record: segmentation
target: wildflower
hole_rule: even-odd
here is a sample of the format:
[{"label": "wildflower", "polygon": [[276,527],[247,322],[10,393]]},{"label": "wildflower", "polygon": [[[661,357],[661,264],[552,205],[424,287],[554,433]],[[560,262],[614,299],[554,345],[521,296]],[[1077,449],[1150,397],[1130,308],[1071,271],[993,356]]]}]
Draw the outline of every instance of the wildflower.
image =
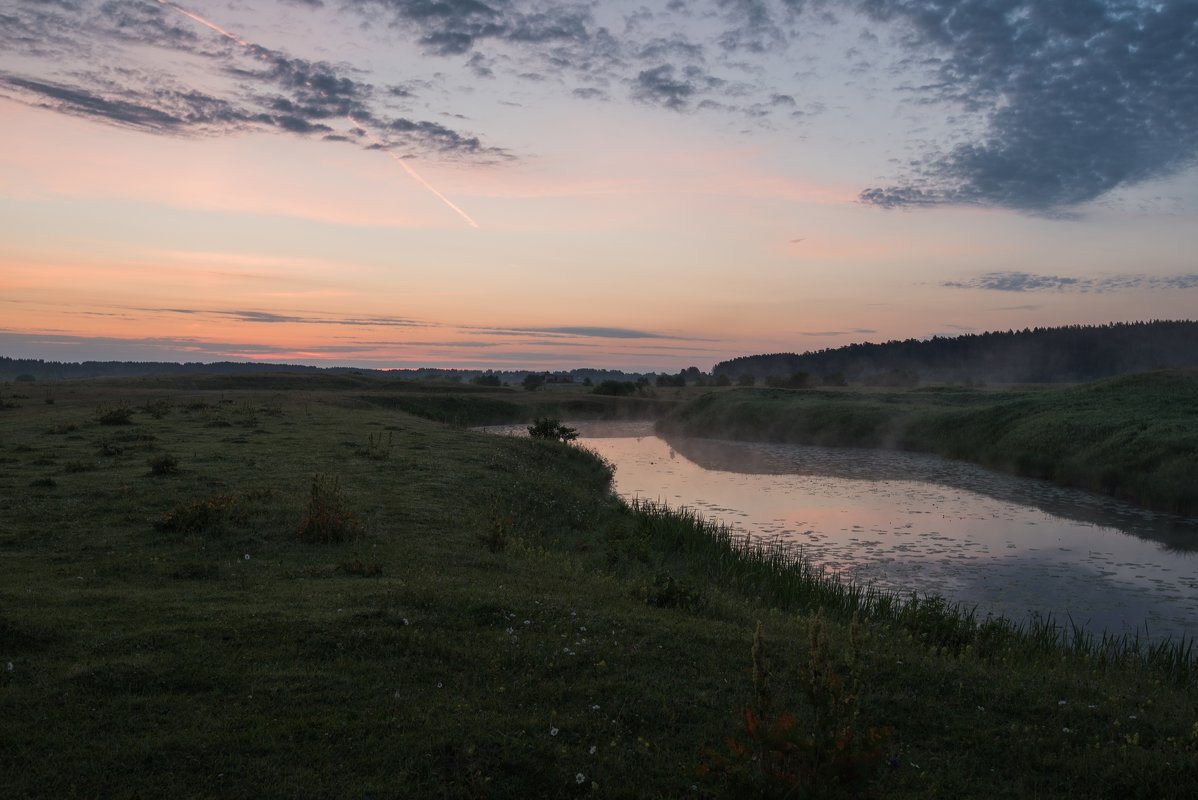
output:
[{"label": "wildflower", "polygon": [[10,672],[14,671],[14,666],[13,662],[10,661],[6,663],[6,671]]},{"label": "wildflower", "polygon": [[551,727],[550,730],[550,736],[555,738],[558,734],[560,730],[556,727]]},{"label": "wildflower", "polygon": [[598,704],[594,704],[591,708],[592,711],[596,711],[600,710],[600,706]]},{"label": "wildflower", "polygon": [[510,627],[508,627],[505,632],[509,635],[513,635],[514,633],[514,628]]},{"label": "wildflower", "polygon": [[244,560],[250,560],[251,556],[248,553],[244,555]]},{"label": "wildflower", "polygon": [[597,752],[597,746],[595,745],[591,745],[588,751],[589,755],[595,755]]},{"label": "wildflower", "polygon": [[1059,700],[1058,703],[1058,707],[1062,707],[1067,705],[1067,701],[1065,700]]},{"label": "wildflower", "polygon": [[580,785],[585,782],[586,778],[583,773],[577,773],[575,777],[576,783]]}]

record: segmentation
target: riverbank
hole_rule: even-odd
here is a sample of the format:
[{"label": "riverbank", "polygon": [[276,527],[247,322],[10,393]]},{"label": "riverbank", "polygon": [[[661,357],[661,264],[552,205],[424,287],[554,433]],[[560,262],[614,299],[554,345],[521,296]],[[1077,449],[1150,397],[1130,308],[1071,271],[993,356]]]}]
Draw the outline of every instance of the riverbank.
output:
[{"label": "riverbank", "polygon": [[478,434],[364,402],[356,390],[211,390],[57,383],[52,396],[6,397],[0,416],[0,759],[13,796],[147,796],[668,797],[783,793],[788,774],[761,768],[780,759],[826,786],[837,780],[896,797],[1185,797],[1198,776],[1192,652],[1067,646],[997,624],[977,625],[933,600],[906,606],[822,581],[809,569],[764,550],[741,553],[735,540],[682,513],[624,506],[606,493],[610,475],[600,462],[568,445]]},{"label": "riverbank", "polygon": [[708,394],[679,406],[658,424],[663,432],[678,435],[840,446],[907,449],[976,462],[991,468],[1114,496],[1155,510],[1186,515],[1198,514],[1198,379],[1194,371],[1148,373],[1062,389],[987,391],[959,388],[936,388],[896,391],[745,389]]}]

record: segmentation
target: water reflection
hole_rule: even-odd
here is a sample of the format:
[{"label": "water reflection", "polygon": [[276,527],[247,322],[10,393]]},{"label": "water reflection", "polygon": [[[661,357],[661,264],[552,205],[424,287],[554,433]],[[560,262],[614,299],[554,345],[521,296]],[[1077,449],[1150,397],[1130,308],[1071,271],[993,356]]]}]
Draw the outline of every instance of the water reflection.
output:
[{"label": "water reflection", "polygon": [[855,580],[894,590],[934,592],[977,609],[1021,621],[1034,614],[1075,622],[1096,630],[1174,636],[1198,634],[1198,520],[1158,515],[1099,496],[996,473],[968,464],[915,454],[679,438],[662,441],[647,423],[570,423],[581,431],[581,442],[616,464],[615,488],[621,495],[687,506],[754,534],[780,538],[801,547],[815,562]]},{"label": "water reflection", "polygon": [[1153,512],[1095,494],[1059,487],[1046,481],[1025,479],[990,471],[976,465],[914,453],[743,442],[706,439],[666,437],[672,453],[676,451],[704,469],[749,474],[787,474],[820,475],[868,481],[921,481],[967,490],[1007,502],[1033,506],[1049,514],[1078,522],[1113,528],[1160,543],[1169,548],[1182,551],[1198,551],[1198,520]]}]

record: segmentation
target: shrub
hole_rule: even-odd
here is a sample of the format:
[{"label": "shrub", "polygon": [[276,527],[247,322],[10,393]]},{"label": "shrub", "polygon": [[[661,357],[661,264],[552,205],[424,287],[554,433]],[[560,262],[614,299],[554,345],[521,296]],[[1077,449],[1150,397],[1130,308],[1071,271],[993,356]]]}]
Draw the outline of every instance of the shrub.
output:
[{"label": "shrub", "polygon": [[707,598],[701,590],[691,586],[688,582],[676,580],[669,572],[659,572],[654,578],[653,583],[647,590],[645,599],[648,605],[663,608],[673,608],[692,611],[702,610],[707,604]]},{"label": "shrub", "polygon": [[621,381],[609,379],[602,381],[592,389],[592,393],[600,395],[617,396],[627,396],[637,393],[639,387],[637,383],[630,381]]},{"label": "shrub", "polygon": [[128,425],[133,424],[132,416],[134,411],[126,406],[119,406],[110,408],[101,407],[97,412],[97,420],[101,425],[110,426]]},{"label": "shrub", "polygon": [[177,474],[179,470],[179,462],[174,456],[167,454],[163,454],[148,461],[152,475],[160,476]]},{"label": "shrub", "polygon": [[559,420],[549,417],[542,417],[536,419],[532,425],[528,426],[529,435],[533,438],[553,440],[565,442],[577,439],[579,435],[577,430],[561,424]]},{"label": "shrub", "polygon": [[546,383],[547,375],[535,373],[530,373],[522,380],[522,385],[525,390],[534,391],[538,389]]},{"label": "shrub", "polygon": [[209,497],[178,506],[154,524],[156,529],[162,531],[184,533],[193,533],[222,530],[235,515],[237,497],[229,494],[216,494]]},{"label": "shrub", "polygon": [[301,541],[315,543],[330,543],[347,541],[357,536],[361,530],[358,518],[347,509],[338,478],[328,479],[320,475],[313,475],[307,510],[297,530],[297,536]]},{"label": "shrub", "polygon": [[800,676],[800,688],[806,707],[796,714],[775,710],[766,661],[764,635],[758,622],[751,651],[755,703],[742,711],[743,732],[728,738],[728,756],[709,750],[699,768],[700,775],[726,781],[735,796],[780,797],[861,797],[876,782],[885,759],[882,748],[893,732],[889,727],[857,731],[857,684],[850,671],[856,656],[856,635],[850,630],[850,641],[855,651],[849,654],[849,663],[838,663],[830,651],[823,619],[817,615],[813,621],[807,663]]}]

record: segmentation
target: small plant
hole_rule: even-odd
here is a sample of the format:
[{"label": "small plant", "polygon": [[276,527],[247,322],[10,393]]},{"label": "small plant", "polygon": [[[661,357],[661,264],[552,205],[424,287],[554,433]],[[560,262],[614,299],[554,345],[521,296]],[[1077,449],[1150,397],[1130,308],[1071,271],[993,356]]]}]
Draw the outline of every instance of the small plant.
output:
[{"label": "small plant", "polygon": [[559,420],[551,417],[539,417],[527,429],[531,438],[553,440],[564,442],[572,441],[578,438],[579,432],[575,429],[561,424]]},{"label": "small plant", "polygon": [[382,565],[374,562],[364,562],[358,558],[352,561],[343,562],[338,565],[338,570],[344,574],[361,577],[376,577],[381,576],[383,572]]},{"label": "small plant", "polygon": [[367,444],[356,451],[357,455],[376,460],[386,460],[390,457],[390,453],[393,446],[393,432],[388,432],[385,438],[383,432],[376,434],[368,434]]},{"label": "small plant", "polygon": [[85,472],[95,469],[95,463],[90,461],[76,460],[72,460],[66,462],[63,466],[63,471],[69,474]]},{"label": "small plant", "polygon": [[150,467],[151,474],[157,476],[173,475],[178,473],[179,469],[179,462],[174,456],[167,454],[163,454],[152,459],[148,462]]},{"label": "small plant", "polygon": [[296,533],[300,541],[316,543],[330,543],[347,541],[358,536],[360,529],[359,519],[347,509],[338,478],[330,479],[314,474],[310,490],[308,507]]},{"label": "small plant", "polygon": [[115,407],[101,407],[97,412],[97,420],[101,425],[110,426],[130,425],[133,424],[132,416],[134,410],[126,406],[117,406]]},{"label": "small plant", "polygon": [[489,508],[483,532],[479,533],[477,538],[493,553],[503,551],[515,539],[516,523],[516,512],[509,506],[502,505],[497,497],[492,497]]},{"label": "small plant", "polygon": [[[735,794],[768,797],[860,797],[871,787],[884,760],[882,747],[893,732],[890,728],[869,728],[863,735],[855,729],[857,688],[834,668],[822,615],[817,615],[812,622],[808,662],[800,677],[800,685],[807,707],[801,715],[775,711],[765,653],[765,641],[761,622],[756,626],[751,653],[755,703],[742,711],[743,733],[728,738],[728,756],[707,750],[707,760],[699,765],[700,776],[723,777]],[[856,647],[857,633],[850,631],[850,642]],[[841,673],[852,666],[842,664]],[[849,662],[856,658],[855,648]]]},{"label": "small plant", "polygon": [[693,587],[688,582],[676,580],[669,572],[659,572],[654,578],[653,583],[648,587],[645,600],[648,605],[663,608],[672,608],[693,611],[702,610],[707,604],[707,598],[701,590]]},{"label": "small plant", "polygon": [[141,410],[156,419],[161,419],[167,415],[172,410],[173,405],[169,400],[162,399],[151,401],[147,401],[144,405]]},{"label": "small plant", "polygon": [[43,477],[41,478],[37,478],[30,482],[29,486],[33,488],[53,488],[57,486],[57,482],[51,477]]},{"label": "small plant", "polygon": [[189,533],[221,531],[234,516],[238,497],[227,494],[217,494],[200,500],[178,506],[155,524],[156,529],[170,532]]}]

